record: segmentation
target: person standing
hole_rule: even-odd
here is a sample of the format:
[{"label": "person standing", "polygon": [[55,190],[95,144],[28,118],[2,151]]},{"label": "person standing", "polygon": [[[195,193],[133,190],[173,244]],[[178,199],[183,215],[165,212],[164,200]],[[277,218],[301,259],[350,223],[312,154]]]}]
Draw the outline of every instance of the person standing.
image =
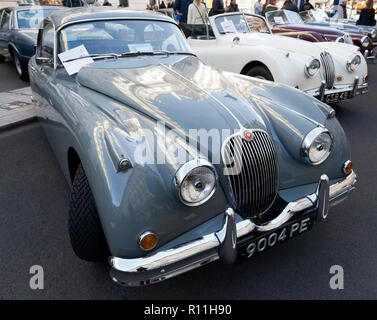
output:
[{"label": "person standing", "polygon": [[364,8],[360,11],[360,15],[359,18],[356,23],[358,25],[376,26],[375,11],[373,7],[373,0],[368,0],[366,3],[365,8]]},{"label": "person standing", "polygon": [[209,15],[214,15],[221,14],[225,12],[224,5],[224,4],[223,0],[213,0],[212,5],[212,9],[210,11]]},{"label": "person standing", "polygon": [[342,14],[344,15],[342,15],[343,19],[347,19],[347,10],[346,6],[347,4],[347,0],[340,0],[339,6],[340,6],[339,10],[342,10]]},{"label": "person standing", "polygon": [[239,12],[238,3],[237,5],[236,0],[231,0],[230,5],[226,8],[226,12]]},{"label": "person standing", "polygon": [[296,12],[298,13],[299,11],[295,3],[292,2],[292,0],[286,0],[283,5],[282,9],[284,10],[288,10],[291,11]]},{"label": "person standing", "polygon": [[263,10],[262,14],[265,15],[265,13],[271,11],[278,10],[278,7],[276,5],[276,0],[266,0],[265,6]]},{"label": "person standing", "polygon": [[200,1],[202,0],[195,0],[188,6],[187,24],[206,24],[206,9],[205,5]]},{"label": "person standing", "polygon": [[310,0],[305,0],[305,1],[300,10],[301,11],[306,11],[314,9],[314,8],[310,2],[308,1]]},{"label": "person standing", "polygon": [[62,0],[64,1],[62,2],[63,6],[68,7],[80,7],[84,5],[83,1],[81,0],[64,0],[66,1]]},{"label": "person standing", "polygon": [[104,6],[112,6],[112,5],[108,0],[104,0],[103,5]]},{"label": "person standing", "polygon": [[174,4],[174,10],[179,17],[180,15],[180,17],[179,21],[183,23],[187,23],[188,8],[189,6],[193,1],[194,0],[176,0]]},{"label": "person standing", "polygon": [[261,5],[261,0],[257,0],[259,1],[255,2],[254,7],[254,13],[258,15],[261,15],[263,10],[262,6]]},{"label": "person standing", "polygon": [[119,7],[128,7],[129,6],[128,1],[129,0],[119,0]]}]

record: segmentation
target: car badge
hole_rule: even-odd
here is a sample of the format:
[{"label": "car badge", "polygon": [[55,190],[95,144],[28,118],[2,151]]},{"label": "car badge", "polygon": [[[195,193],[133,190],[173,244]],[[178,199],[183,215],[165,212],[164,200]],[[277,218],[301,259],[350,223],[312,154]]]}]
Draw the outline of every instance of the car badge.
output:
[{"label": "car badge", "polygon": [[253,139],[253,133],[250,131],[246,130],[245,132],[244,130],[243,136],[245,140],[250,141]]}]

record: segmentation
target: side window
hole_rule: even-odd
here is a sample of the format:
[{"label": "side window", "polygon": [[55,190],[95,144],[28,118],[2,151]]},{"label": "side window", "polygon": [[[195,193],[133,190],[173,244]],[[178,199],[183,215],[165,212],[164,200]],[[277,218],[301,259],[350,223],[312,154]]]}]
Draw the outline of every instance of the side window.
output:
[{"label": "side window", "polygon": [[266,24],[265,20],[263,18],[255,16],[251,16],[247,15],[246,18],[248,24],[251,31],[263,33],[270,33],[270,32],[267,25]]},{"label": "side window", "polygon": [[41,39],[39,51],[39,55],[42,57],[53,57],[54,43],[54,30],[52,24],[47,22],[44,26],[43,30],[41,34]]},{"label": "side window", "polygon": [[2,29],[9,29],[10,16],[10,12],[6,10],[4,10],[1,20],[0,27]]}]

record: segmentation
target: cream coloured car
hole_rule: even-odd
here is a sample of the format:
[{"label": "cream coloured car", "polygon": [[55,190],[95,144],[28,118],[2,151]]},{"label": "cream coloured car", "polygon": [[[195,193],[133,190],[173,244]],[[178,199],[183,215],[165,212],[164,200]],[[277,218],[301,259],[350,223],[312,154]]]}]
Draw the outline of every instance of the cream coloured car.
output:
[{"label": "cream coloured car", "polygon": [[368,79],[366,62],[358,47],[348,44],[336,42],[322,42],[314,43],[288,37],[272,35],[266,22],[263,17],[247,13],[229,13],[210,17],[208,25],[185,25],[184,32],[190,45],[195,54],[208,65],[224,70],[247,75],[288,85],[301,90],[327,103],[332,103],[353,98],[358,95],[367,93],[368,89],[367,79]]}]

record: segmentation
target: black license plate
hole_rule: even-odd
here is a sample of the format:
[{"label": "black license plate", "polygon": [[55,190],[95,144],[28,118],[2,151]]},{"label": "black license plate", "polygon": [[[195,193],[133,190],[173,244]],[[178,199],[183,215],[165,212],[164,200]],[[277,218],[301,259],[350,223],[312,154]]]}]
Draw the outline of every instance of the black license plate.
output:
[{"label": "black license plate", "polygon": [[276,246],[278,244],[286,241],[311,229],[314,221],[314,215],[307,215],[292,222],[288,222],[278,229],[261,235],[256,237],[243,239],[238,244],[238,262],[241,262],[265,251],[272,247]]},{"label": "black license plate", "polygon": [[345,100],[350,99],[351,95],[351,91],[343,91],[345,92],[340,92],[328,94],[324,96],[324,102],[328,104],[335,103],[335,102]]}]

